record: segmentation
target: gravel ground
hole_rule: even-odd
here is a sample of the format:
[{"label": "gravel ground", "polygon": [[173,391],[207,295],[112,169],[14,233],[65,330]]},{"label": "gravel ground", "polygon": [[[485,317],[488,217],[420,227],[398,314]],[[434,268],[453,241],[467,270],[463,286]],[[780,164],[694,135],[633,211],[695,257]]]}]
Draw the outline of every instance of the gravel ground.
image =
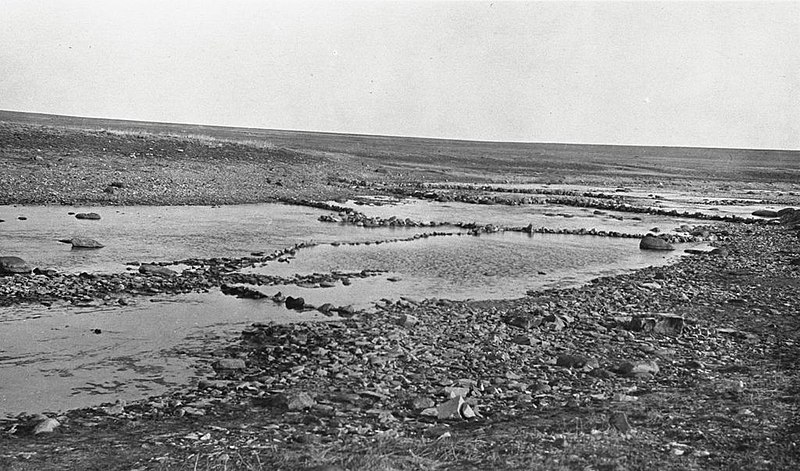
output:
[{"label": "gravel ground", "polygon": [[[74,411],[56,419],[61,423],[51,434],[30,435],[44,417],[23,417],[4,426],[7,433],[0,443],[0,464],[9,469],[89,469],[98,459],[106,468],[151,469],[221,469],[313,469],[550,469],[557,465],[567,469],[731,469],[794,469],[798,462],[797,334],[798,330],[800,271],[793,263],[800,249],[795,232],[776,227],[720,229],[728,255],[696,255],[669,267],[647,269],[628,275],[600,279],[582,288],[539,292],[522,299],[496,302],[454,302],[443,300],[404,300],[384,304],[380,311],[326,324],[254,325],[228,348],[212,353],[203,361],[214,368],[208,379],[181,391],[137,403]],[[101,450],[93,445],[98,439],[111,445]]]}]

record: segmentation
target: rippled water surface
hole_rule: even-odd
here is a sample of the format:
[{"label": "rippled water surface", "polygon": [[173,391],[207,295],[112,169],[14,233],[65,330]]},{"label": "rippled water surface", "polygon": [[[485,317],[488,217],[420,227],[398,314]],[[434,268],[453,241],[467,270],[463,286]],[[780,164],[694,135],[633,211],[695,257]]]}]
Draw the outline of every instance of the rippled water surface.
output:
[{"label": "rippled water surface", "polygon": [[678,256],[680,251],[670,253],[643,251],[638,248],[639,239],[621,239],[615,238],[507,232],[477,236],[466,235],[430,238],[417,241],[363,246],[319,246],[300,251],[290,264],[273,263],[248,271],[287,276],[296,273],[369,270],[384,270],[390,272],[389,278],[400,279],[394,282],[376,279],[350,297],[362,301],[407,296],[420,298],[443,297],[450,299],[497,299],[521,297],[529,290],[573,285],[595,277],[653,265],[661,265]]}]

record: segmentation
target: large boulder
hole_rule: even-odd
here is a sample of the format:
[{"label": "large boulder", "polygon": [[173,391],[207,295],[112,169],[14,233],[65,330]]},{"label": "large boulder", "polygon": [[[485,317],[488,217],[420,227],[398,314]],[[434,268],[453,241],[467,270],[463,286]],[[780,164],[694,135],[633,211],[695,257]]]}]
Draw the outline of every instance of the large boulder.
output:
[{"label": "large boulder", "polygon": [[305,307],[305,300],[301,297],[296,297],[288,296],[285,301],[285,304],[288,309],[301,310]]},{"label": "large boulder", "polygon": [[21,258],[14,256],[0,256],[0,275],[21,274],[27,274],[32,271],[31,267]]},{"label": "large boulder", "polygon": [[670,243],[663,239],[652,235],[648,233],[641,241],[639,247],[644,250],[661,250],[665,251],[674,250],[674,247]]},{"label": "large boulder", "polygon": [[780,221],[782,225],[792,228],[800,226],[800,211],[792,208],[786,208],[780,211]]},{"label": "large boulder", "polygon": [[759,217],[768,218],[775,218],[779,216],[777,211],[765,209],[760,209],[753,212],[752,215]]},{"label": "large boulder", "polygon": [[73,248],[84,249],[98,249],[104,247],[104,245],[93,239],[81,237],[73,237],[69,239],[63,239],[59,240],[59,242],[71,244]]}]

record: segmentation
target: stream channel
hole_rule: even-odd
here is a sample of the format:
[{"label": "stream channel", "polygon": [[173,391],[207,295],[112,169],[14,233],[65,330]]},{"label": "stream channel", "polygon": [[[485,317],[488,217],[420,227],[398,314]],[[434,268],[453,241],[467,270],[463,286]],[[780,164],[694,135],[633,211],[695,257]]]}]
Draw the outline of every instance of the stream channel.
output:
[{"label": "stream channel", "polygon": [[[266,293],[301,296],[311,304],[351,305],[369,310],[380,300],[401,298],[502,299],[522,297],[528,290],[573,286],[599,276],[612,275],[648,266],[666,264],[681,256],[683,247],[670,253],[640,251],[637,239],[508,232],[472,236],[455,227],[363,227],[321,222],[317,219],[331,211],[279,204],[259,204],[215,207],[201,206],[62,207],[46,206],[0,206],[0,255],[19,255],[33,266],[71,273],[135,270],[126,262],[167,262],[190,258],[245,257],[254,252],[270,253],[305,241],[318,244],[301,250],[287,263],[272,262],[243,270],[281,276],[338,271],[383,270],[378,277],[354,278],[351,285],[312,289],[293,285],[256,287]],[[0,417],[26,412],[56,412],[117,401],[131,401],[191,384],[210,373],[211,354],[252,322],[324,321],[331,319],[315,311],[293,312],[270,300],[236,299],[215,289],[208,293],[129,298],[129,306],[99,302],[82,307],[61,303],[0,308]],[[584,208],[561,206],[493,206],[411,201],[391,205],[353,206],[368,216],[395,216],[422,221],[454,222],[559,228],[592,228],[642,234],[657,226],[665,233],[682,224],[703,223],[648,215],[595,214]],[[106,245],[100,250],[74,250],[57,240],[74,236],[92,237]],[[454,234],[399,242],[416,234],[438,231]],[[77,220],[72,213],[97,212],[101,220]]]}]

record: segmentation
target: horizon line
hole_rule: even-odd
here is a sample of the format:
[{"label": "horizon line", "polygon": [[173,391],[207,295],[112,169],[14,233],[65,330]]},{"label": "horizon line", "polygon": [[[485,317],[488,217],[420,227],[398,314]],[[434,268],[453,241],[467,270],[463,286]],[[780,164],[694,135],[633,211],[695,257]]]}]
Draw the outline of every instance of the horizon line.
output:
[{"label": "horizon line", "polygon": [[90,116],[68,115],[31,111],[26,111],[6,109],[0,109],[0,113],[4,112],[80,119],[103,120],[149,124],[187,126],[206,127],[281,132],[332,135],[377,138],[400,138],[426,140],[451,141],[470,143],[478,143],[524,145],[556,145],[579,146],[630,147],[668,148],[683,149],[705,149],[751,151],[794,152],[800,152],[800,148],[796,149],[780,148],[717,147],[711,146],[683,145],[630,144],[585,142],[559,142],[503,140],[489,140],[428,136],[383,134],[373,134],[361,132],[342,132],[315,130],[265,128],[245,126],[183,122],[153,121],[124,118],[113,118],[98,116]]}]

